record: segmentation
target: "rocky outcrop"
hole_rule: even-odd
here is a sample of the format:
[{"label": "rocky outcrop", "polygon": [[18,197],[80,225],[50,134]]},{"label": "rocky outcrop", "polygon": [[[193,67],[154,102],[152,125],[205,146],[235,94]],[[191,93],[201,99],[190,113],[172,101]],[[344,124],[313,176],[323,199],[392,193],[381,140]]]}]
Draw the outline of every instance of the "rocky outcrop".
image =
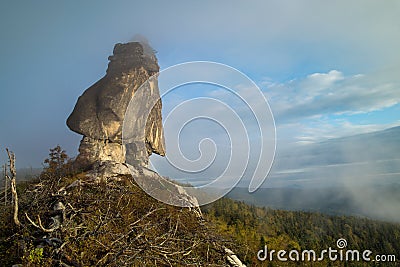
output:
[{"label": "rocky outcrop", "polygon": [[[158,88],[157,75],[159,68],[151,46],[135,42],[116,45],[108,66],[107,74],[83,93],[79,98],[67,122],[68,127],[73,131],[83,135],[79,148],[79,153],[76,162],[88,172],[61,188],[53,188],[55,183],[38,187],[42,192],[33,190],[35,203],[39,199],[44,203],[55,202],[49,219],[52,223],[47,228],[43,227],[38,214],[38,224],[25,213],[28,222],[44,234],[37,241],[38,245],[53,248],[55,252],[49,254],[65,261],[65,266],[82,266],[73,258],[80,254],[79,262],[94,264],[99,265],[134,266],[154,265],[171,265],[171,262],[198,265],[205,263],[221,266],[226,262],[227,266],[246,267],[230,249],[220,245],[205,226],[205,221],[196,198],[191,193],[192,191],[166,179],[147,167],[149,156],[153,153],[165,156],[165,149],[161,113],[162,106]],[[74,237],[70,240],[79,240],[78,244],[59,239],[61,229],[67,238],[69,232]],[[210,247],[219,253],[218,257],[209,257]],[[76,239],[78,232],[76,225],[87,231]],[[165,203],[156,202],[143,192],[152,192],[151,196]],[[172,209],[169,205],[188,208],[191,212],[187,212],[183,209]],[[203,257],[202,250],[207,243],[207,257]],[[92,242],[99,237],[103,243]],[[167,215],[157,215],[165,210]],[[98,185],[108,184],[107,189]],[[70,248],[63,251],[64,244]],[[73,257],[67,253],[74,250]],[[81,189],[91,187],[83,193]],[[177,214],[175,223],[172,218]],[[115,250],[119,253],[108,253]],[[78,212],[74,207],[80,207]],[[149,249],[143,250],[143,245]],[[90,204],[81,206],[85,202]]]},{"label": "rocky outcrop", "polygon": [[136,42],[122,44],[115,44],[113,55],[109,57],[109,62],[106,75],[86,90],[79,98],[72,113],[67,120],[68,127],[73,131],[83,135],[79,150],[79,154],[76,161],[84,168],[91,168],[96,162],[109,161],[120,163],[125,163],[127,149],[132,159],[130,163],[147,166],[148,158],[151,153],[156,153],[160,155],[165,155],[165,149],[162,125],[161,110],[162,106],[159,94],[157,79],[152,79],[152,86],[144,86],[141,95],[158,99],[152,107],[148,106],[147,98],[134,102],[138,105],[132,108],[139,110],[151,108],[150,114],[144,118],[132,118],[140,124],[137,129],[144,129],[143,133],[135,135],[136,139],[132,140],[127,148],[123,145],[122,134],[122,127],[128,105],[139,89],[148,79],[159,71],[157,60],[149,45]]}]

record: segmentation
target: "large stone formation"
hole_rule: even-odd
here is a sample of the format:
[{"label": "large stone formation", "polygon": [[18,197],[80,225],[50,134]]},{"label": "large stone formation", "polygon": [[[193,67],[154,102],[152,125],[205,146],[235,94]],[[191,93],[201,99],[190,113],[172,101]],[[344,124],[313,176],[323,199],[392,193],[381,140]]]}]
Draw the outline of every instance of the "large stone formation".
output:
[{"label": "large stone formation", "polygon": [[147,98],[156,96],[158,100],[151,108],[150,114],[146,117],[147,121],[143,122],[143,118],[132,118],[138,122],[145,123],[145,133],[136,135],[139,139],[133,141],[131,145],[125,146],[122,139],[122,126],[127,108],[129,103],[137,91],[148,79],[159,71],[159,67],[153,49],[146,43],[133,42],[124,44],[115,44],[113,55],[109,57],[109,62],[106,75],[86,90],[79,98],[72,113],[67,120],[68,127],[75,132],[83,135],[79,149],[79,154],[76,160],[78,166],[84,169],[92,169],[95,163],[110,161],[120,163],[125,163],[128,149],[130,159],[129,163],[133,162],[143,166],[147,166],[149,156],[154,153],[164,156],[165,152],[161,112],[162,106],[156,78],[149,86],[142,87],[146,92],[141,92],[140,97],[147,97],[142,101],[135,101],[139,106],[132,108],[143,109],[148,108]]}]

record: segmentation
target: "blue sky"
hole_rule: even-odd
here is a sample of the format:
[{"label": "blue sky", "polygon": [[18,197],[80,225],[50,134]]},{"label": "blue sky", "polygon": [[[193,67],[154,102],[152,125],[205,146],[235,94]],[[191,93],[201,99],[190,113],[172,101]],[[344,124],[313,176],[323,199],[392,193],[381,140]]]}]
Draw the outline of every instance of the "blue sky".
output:
[{"label": "blue sky", "polygon": [[400,124],[400,54],[398,50],[400,46],[400,1],[250,1],[146,1],[38,1],[1,1],[0,6],[0,28],[2,39],[0,43],[0,88],[1,92],[0,119],[0,163],[6,162],[5,146],[16,152],[18,167],[39,166],[48,153],[48,149],[58,144],[65,148],[70,155],[76,155],[80,136],[68,130],[64,123],[82,92],[106,73],[107,57],[112,53],[114,43],[130,41],[138,33],[146,36],[155,49],[162,69],[178,63],[194,60],[208,60],[224,63],[242,71],[257,83],[267,97],[276,120],[279,147],[295,144],[304,144],[337,137],[384,129]]}]

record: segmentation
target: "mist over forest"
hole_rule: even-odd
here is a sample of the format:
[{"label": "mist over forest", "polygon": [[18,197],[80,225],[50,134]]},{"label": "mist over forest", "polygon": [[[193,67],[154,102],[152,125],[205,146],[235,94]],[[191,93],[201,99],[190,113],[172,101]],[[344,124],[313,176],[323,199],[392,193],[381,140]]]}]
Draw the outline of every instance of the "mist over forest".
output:
[{"label": "mist over forest", "polygon": [[400,173],[400,126],[381,131],[327,140],[322,142],[298,146],[294,149],[278,152],[273,168],[263,187],[254,193],[248,193],[245,183],[231,191],[228,196],[232,198],[260,206],[266,206],[279,209],[294,210],[315,211],[333,214],[343,214],[370,217],[376,219],[400,222],[400,185],[399,181]]}]

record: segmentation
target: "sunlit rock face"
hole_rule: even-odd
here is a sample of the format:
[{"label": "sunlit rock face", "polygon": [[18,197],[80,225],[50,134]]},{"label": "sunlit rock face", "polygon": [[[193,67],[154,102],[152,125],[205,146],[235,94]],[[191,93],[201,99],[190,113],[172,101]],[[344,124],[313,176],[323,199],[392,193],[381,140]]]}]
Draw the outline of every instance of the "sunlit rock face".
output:
[{"label": "sunlit rock face", "polygon": [[[165,156],[165,150],[161,112],[162,105],[160,100],[157,79],[153,79],[147,86],[142,86],[148,79],[159,71],[157,60],[151,47],[146,44],[135,42],[123,44],[115,44],[113,55],[109,57],[109,62],[106,75],[86,90],[79,98],[72,113],[67,120],[68,127],[75,132],[83,135],[79,150],[79,154],[76,161],[84,168],[90,168],[94,163],[104,161],[112,161],[124,164],[128,156],[130,163],[134,162],[145,167],[148,163],[148,157],[153,153]],[[138,96],[144,98],[134,102],[138,105],[130,108],[141,110],[150,109],[149,116],[133,118],[136,123],[137,131],[144,130],[144,133],[135,134],[136,139],[126,146],[122,144],[122,127],[128,104],[141,86],[141,91]],[[148,102],[149,98],[158,99],[154,105]]]}]

